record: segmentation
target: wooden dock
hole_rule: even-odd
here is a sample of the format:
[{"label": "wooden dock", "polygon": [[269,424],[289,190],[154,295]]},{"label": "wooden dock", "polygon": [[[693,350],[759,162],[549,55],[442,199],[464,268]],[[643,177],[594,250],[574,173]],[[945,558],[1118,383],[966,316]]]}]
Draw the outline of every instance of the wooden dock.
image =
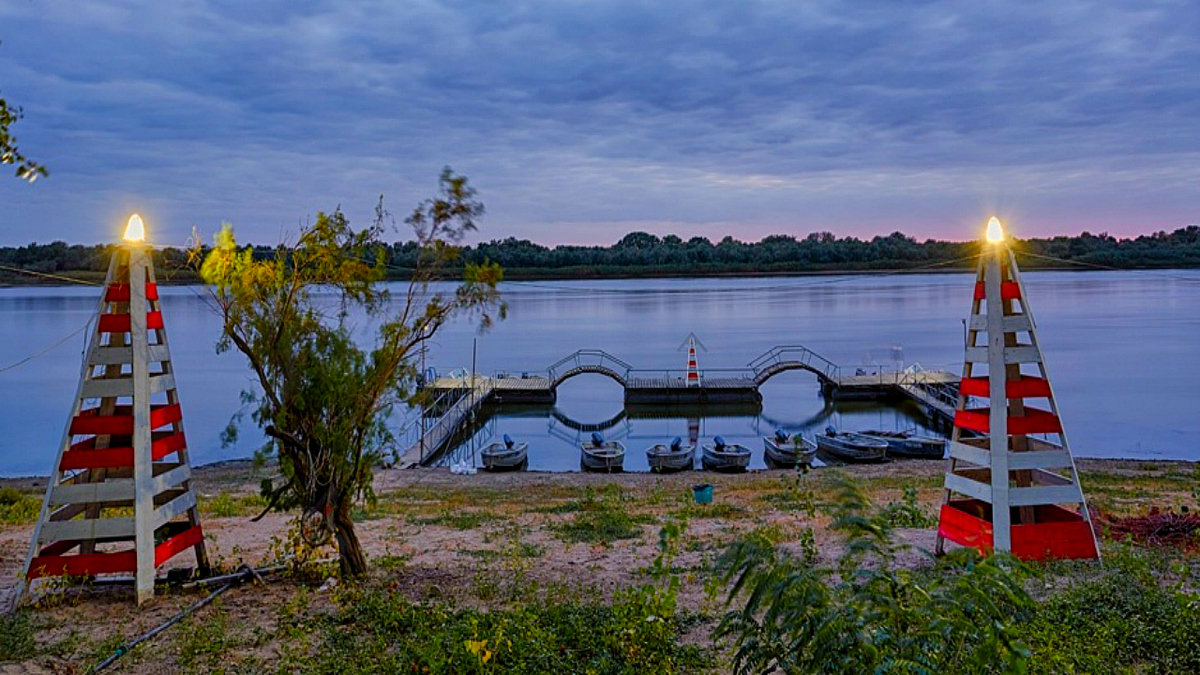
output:
[{"label": "wooden dock", "polygon": [[688,386],[685,371],[639,370],[601,350],[580,350],[552,365],[544,371],[514,375],[503,373],[492,376],[441,377],[423,386],[441,399],[448,396],[458,398],[412,443],[398,461],[401,467],[421,465],[442,451],[476,409],[485,403],[555,403],[558,386],[568,379],[583,374],[598,374],[612,379],[622,386],[626,404],[659,405],[762,402],[761,385],[778,373],[803,369],[816,375],[828,400],[910,400],[921,406],[929,417],[941,423],[952,423],[958,395],[959,375],[943,371],[913,369],[897,370],[877,368],[872,372],[843,368],[799,345],[775,347],[741,369],[702,369],[699,386]]}]

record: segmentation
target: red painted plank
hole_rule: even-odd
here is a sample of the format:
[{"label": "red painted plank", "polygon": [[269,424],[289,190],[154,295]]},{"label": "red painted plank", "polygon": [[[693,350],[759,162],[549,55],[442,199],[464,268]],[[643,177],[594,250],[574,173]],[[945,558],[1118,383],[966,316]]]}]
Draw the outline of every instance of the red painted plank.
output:
[{"label": "red painted plank", "polygon": [[1012,435],[1038,433],[1061,433],[1063,428],[1058,417],[1047,411],[1026,407],[1024,417],[1008,417],[1008,432]]},{"label": "red painted plank", "polygon": [[[98,330],[103,333],[128,333],[131,329],[131,323],[129,314],[102,314],[99,319],[98,326]],[[164,326],[161,312],[155,311],[147,312],[147,329],[162,329]]]},{"label": "red painted plank", "polygon": [[164,541],[155,547],[155,567],[164,563],[177,554],[202,542],[203,538],[201,526],[197,524]]},{"label": "red painted plank", "polygon": [[[133,418],[130,405],[115,406],[114,415],[98,415],[98,408],[85,409],[73,420],[70,429],[71,435],[118,435],[127,436],[133,434]],[[157,429],[181,420],[181,408],[179,403],[152,406],[150,417],[151,429]]]},{"label": "red painted plank", "polygon": [[955,412],[954,426],[959,428],[971,430],[982,433],[987,433],[990,427],[989,411],[986,409],[976,409],[974,410],[959,410]]},{"label": "red painted plank", "polygon": [[[1023,560],[1072,559],[1086,559],[1098,557],[1089,524],[1078,513],[1057,505],[1035,506],[1035,523],[1018,523],[1011,526],[1012,554]],[[963,546],[974,548],[985,554],[990,553],[993,546],[993,530],[990,505],[978,500],[952,500],[941,508],[938,533],[947,539]]]},{"label": "red painted plank", "polygon": [[[125,302],[129,301],[131,288],[129,284],[119,283],[115,283],[108,286],[105,295],[106,302]],[[149,300],[159,300],[156,282],[146,282],[146,298]]]},{"label": "red painted plank", "polygon": [[136,571],[136,553],[132,550],[123,551],[74,555],[39,555],[32,560],[27,578],[32,579],[47,576],[89,576],[114,573],[128,573]]},{"label": "red painted plank", "polygon": [[[1020,299],[1020,285],[1015,282],[1007,281],[1001,283],[1001,300],[1007,300]],[[986,290],[984,282],[977,282],[975,287],[974,294],[974,299],[986,299]]]},{"label": "red painted plank", "polygon": [[131,467],[133,463],[133,448],[129,447],[75,450],[70,450],[64,453],[60,465],[60,470],[69,470],[120,467]]},{"label": "red painted plank", "polygon": [[[1050,387],[1048,382],[1040,377],[1028,376],[1023,376],[1017,380],[1007,380],[1006,385],[1007,398],[1023,398],[1050,397]],[[989,377],[972,377],[962,379],[959,390],[964,394],[972,396],[989,397]]]}]

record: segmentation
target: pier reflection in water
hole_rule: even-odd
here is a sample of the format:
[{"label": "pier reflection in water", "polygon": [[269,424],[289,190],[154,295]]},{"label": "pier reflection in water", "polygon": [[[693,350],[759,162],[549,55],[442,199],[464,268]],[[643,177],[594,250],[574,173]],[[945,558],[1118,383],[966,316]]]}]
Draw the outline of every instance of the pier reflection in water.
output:
[{"label": "pier reflection in water", "polygon": [[[677,435],[686,441],[710,442],[713,436],[720,435],[728,442],[746,445],[753,450],[751,469],[766,469],[762,438],[780,429],[790,434],[801,433],[808,437],[830,425],[845,430],[874,429],[897,430],[917,429],[935,435],[940,433],[914,403],[891,404],[867,401],[825,402],[818,396],[799,414],[773,410],[773,406],[748,403],[694,406],[624,406],[609,414],[582,415],[571,410],[579,405],[492,405],[483,407],[474,424],[456,438],[450,451],[437,458],[434,465],[447,466],[466,461],[479,466],[478,449],[507,435],[529,444],[529,471],[579,471],[580,447],[597,430],[607,439],[620,441],[626,445],[625,471],[642,472],[649,471],[645,449],[657,443],[665,443]],[[814,465],[838,463],[836,459],[819,454]]]}]

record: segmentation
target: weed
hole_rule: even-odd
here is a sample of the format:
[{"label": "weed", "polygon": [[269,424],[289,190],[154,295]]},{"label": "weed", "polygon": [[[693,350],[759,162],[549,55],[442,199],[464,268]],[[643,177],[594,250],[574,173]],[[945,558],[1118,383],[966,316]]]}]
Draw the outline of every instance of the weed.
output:
[{"label": "weed", "polygon": [[422,525],[435,525],[448,527],[461,530],[469,530],[476,529],[488,522],[500,519],[499,515],[490,512],[480,511],[460,511],[445,511],[434,516],[424,517],[415,517],[410,520],[415,524]]},{"label": "weed", "polygon": [[904,489],[902,502],[890,502],[885,506],[879,509],[876,518],[891,528],[904,528],[923,529],[930,528],[938,523],[938,519],[921,508],[918,501],[916,488],[910,487]]},{"label": "weed", "polygon": [[569,543],[589,542],[594,543],[606,543],[617,540],[635,538],[641,536],[642,532],[640,525],[651,520],[648,516],[630,514],[619,486],[612,484],[599,491],[589,490],[572,519],[555,527],[556,533],[559,538]]},{"label": "weed", "polygon": [[0,663],[25,660],[34,656],[37,650],[37,646],[34,638],[36,627],[29,613],[24,611],[19,611],[6,615],[0,615]]},{"label": "weed", "polygon": [[41,509],[41,501],[35,497],[17,490],[11,487],[2,487],[0,491],[0,524],[11,525],[17,525],[28,524],[36,521]]}]

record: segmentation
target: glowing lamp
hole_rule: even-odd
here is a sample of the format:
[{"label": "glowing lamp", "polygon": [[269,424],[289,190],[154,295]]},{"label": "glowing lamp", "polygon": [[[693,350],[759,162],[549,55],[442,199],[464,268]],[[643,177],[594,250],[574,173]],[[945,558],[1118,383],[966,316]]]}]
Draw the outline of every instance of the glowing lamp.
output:
[{"label": "glowing lamp", "polygon": [[143,222],[140,216],[135,213],[129,219],[124,234],[124,239],[131,242],[139,242],[144,241],[145,237],[144,226]]},{"label": "glowing lamp", "polygon": [[1004,241],[1004,231],[998,218],[993,216],[988,221],[986,233],[986,238],[989,243],[998,243]]}]

